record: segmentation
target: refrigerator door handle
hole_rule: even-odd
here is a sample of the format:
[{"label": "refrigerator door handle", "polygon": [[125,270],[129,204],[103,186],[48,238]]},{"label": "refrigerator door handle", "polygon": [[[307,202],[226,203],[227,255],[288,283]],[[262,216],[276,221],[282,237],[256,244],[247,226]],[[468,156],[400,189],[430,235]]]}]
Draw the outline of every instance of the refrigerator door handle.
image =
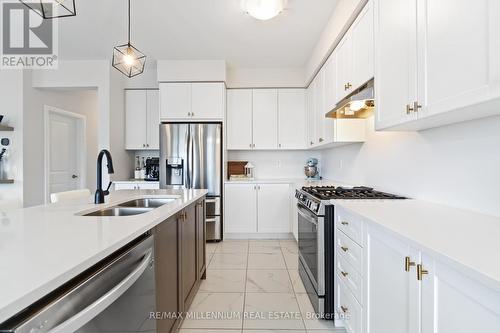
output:
[{"label": "refrigerator door handle", "polygon": [[187,179],[186,186],[187,189],[193,188],[193,173],[192,175],[193,167],[193,139],[191,129],[191,127],[188,128],[187,149],[187,166],[186,175]]}]

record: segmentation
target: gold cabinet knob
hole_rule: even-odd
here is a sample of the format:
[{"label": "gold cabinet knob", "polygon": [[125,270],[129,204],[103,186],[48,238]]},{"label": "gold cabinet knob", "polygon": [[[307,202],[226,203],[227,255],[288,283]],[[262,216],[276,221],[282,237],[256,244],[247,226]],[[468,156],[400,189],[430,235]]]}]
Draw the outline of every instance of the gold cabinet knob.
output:
[{"label": "gold cabinet knob", "polygon": [[344,306],[342,306],[340,307],[343,312],[346,313],[348,312],[348,308]]},{"label": "gold cabinet knob", "polygon": [[349,251],[348,250],[348,248],[343,246],[341,246],[341,249],[345,252]]},{"label": "gold cabinet knob", "polygon": [[423,269],[423,268],[422,264],[418,264],[417,267],[417,280],[420,281],[422,280],[423,276],[429,274],[428,270]]},{"label": "gold cabinet knob", "polygon": [[415,262],[412,262],[410,257],[408,256],[406,257],[405,258],[405,271],[408,272],[409,272],[411,267],[414,266],[415,266]]},{"label": "gold cabinet knob", "polygon": [[343,271],[341,271],[341,274],[345,277],[349,276],[348,275],[348,273]]},{"label": "gold cabinet knob", "polygon": [[342,221],[341,224],[345,226],[349,225],[349,223],[345,221]]}]

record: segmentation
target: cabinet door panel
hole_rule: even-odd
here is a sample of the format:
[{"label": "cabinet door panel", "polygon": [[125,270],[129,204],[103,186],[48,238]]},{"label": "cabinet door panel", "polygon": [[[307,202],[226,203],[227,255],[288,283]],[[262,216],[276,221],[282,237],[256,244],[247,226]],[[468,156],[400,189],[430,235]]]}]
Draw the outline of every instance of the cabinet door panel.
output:
[{"label": "cabinet door panel", "polygon": [[187,311],[196,291],[196,286],[198,274],[197,272],[196,231],[196,218],[195,205],[193,204],[185,208],[186,218],[179,219],[181,234],[180,240],[181,242],[181,270],[182,286],[181,290],[182,294],[183,307],[185,311]]},{"label": "cabinet door panel", "polygon": [[[175,216],[158,225],[155,229],[154,241],[155,255],[155,269],[156,291],[156,311],[163,313],[176,313],[180,311],[180,302],[178,290],[180,286],[179,282],[178,259],[178,226],[177,217]],[[171,332],[175,324],[175,319],[163,318],[165,319],[156,321],[157,329],[158,332]]]},{"label": "cabinet door panel", "polygon": [[338,89],[337,82],[338,77],[337,70],[337,53],[334,51],[330,56],[325,66],[325,84],[324,88],[325,100],[324,98],[325,103],[324,108],[325,106],[325,113],[331,111],[335,106],[338,101],[338,97],[337,90]]},{"label": "cabinet door panel", "polygon": [[406,105],[416,100],[416,0],[374,0],[375,26],[375,73],[376,129],[380,130],[389,127],[411,120],[416,119],[416,113],[406,114]]},{"label": "cabinet door panel", "polygon": [[278,98],[276,89],[255,89],[253,92],[253,137],[254,149],[278,149],[278,136],[277,132],[278,126]]},{"label": "cabinet door panel", "polygon": [[404,271],[404,258],[410,254],[409,245],[391,236],[369,227],[367,239],[368,251],[368,256],[367,260],[368,266],[368,286],[367,290],[368,294],[368,328],[369,332],[397,333],[410,332],[410,283],[415,280],[415,272],[414,268],[409,272]]},{"label": "cabinet door panel", "polygon": [[227,119],[226,117],[227,125],[227,149],[232,150],[243,150],[252,148],[252,89],[231,89],[227,91]]},{"label": "cabinet door panel", "polygon": [[353,64],[352,69],[352,83],[354,90],[369,80],[374,77],[374,46],[373,27],[374,23],[373,16],[372,3],[369,1],[358,17],[353,25],[351,34],[352,42],[352,60]]},{"label": "cabinet door panel", "polygon": [[490,65],[492,60],[489,53],[489,23],[487,19],[489,14],[489,0],[470,1],[466,0],[449,0],[431,1],[418,1],[418,68],[419,72],[418,99],[423,108],[418,112],[418,117],[425,117],[481,102],[489,98]]},{"label": "cabinet door panel", "polygon": [[424,276],[422,282],[422,333],[466,333],[478,330],[482,333],[495,333],[500,331],[500,293],[487,288],[480,283],[471,279],[443,263],[438,261],[434,261],[431,257],[424,254],[421,259],[425,269],[429,270],[429,275]]},{"label": "cabinet door panel", "polygon": [[316,142],[316,117],[314,100],[315,88],[315,80],[310,85],[307,90],[307,113],[306,111],[307,117],[307,127],[308,125],[307,134],[308,138],[307,143],[308,148],[313,147]]},{"label": "cabinet door panel", "polygon": [[126,149],[144,149],[147,142],[147,96],[146,90],[125,90],[125,121]]},{"label": "cabinet door panel", "polygon": [[349,31],[344,37],[341,41],[337,47],[336,51],[337,57],[337,73],[338,77],[337,84],[337,89],[338,99],[340,100],[352,92],[353,87],[347,87],[347,85],[352,84],[352,44],[351,31]]},{"label": "cabinet door panel", "polygon": [[288,233],[291,231],[290,224],[289,210],[290,204],[290,193],[288,184],[259,184],[258,187],[258,232],[265,233]]},{"label": "cabinet door panel", "polygon": [[160,121],[159,98],[159,90],[147,90],[147,121],[148,125],[147,130],[148,137],[147,144],[149,149],[159,150],[159,127]]},{"label": "cabinet door panel", "polygon": [[192,83],[192,117],[196,119],[223,119],[225,106],[225,90],[224,83]]},{"label": "cabinet door panel", "polygon": [[161,119],[169,120],[186,119],[190,118],[191,106],[191,83],[160,83],[160,97]]},{"label": "cabinet door panel", "polygon": [[224,224],[226,233],[253,233],[257,232],[257,196],[256,185],[252,184],[225,184],[225,222]]},{"label": "cabinet door panel", "polygon": [[201,278],[204,276],[206,267],[206,236],[205,201],[203,200],[196,203],[196,217],[197,239],[197,263],[199,278]]},{"label": "cabinet door panel", "polygon": [[278,131],[279,135],[279,149],[304,149],[306,141],[305,93],[305,89],[280,89],[278,93],[279,125]]}]

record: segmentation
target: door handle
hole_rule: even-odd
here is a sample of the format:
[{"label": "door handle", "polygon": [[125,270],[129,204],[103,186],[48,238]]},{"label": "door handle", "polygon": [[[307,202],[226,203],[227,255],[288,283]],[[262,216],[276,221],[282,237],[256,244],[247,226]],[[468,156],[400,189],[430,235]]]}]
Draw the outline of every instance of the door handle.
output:
[{"label": "door handle", "polygon": [[406,256],[405,259],[405,271],[408,272],[409,272],[411,267],[414,266],[415,266],[415,262],[412,262],[410,257],[408,256]]},{"label": "door handle", "polygon": [[345,277],[347,277],[348,273],[343,271],[341,271],[341,274]]},{"label": "door handle", "polygon": [[418,264],[417,267],[417,280],[420,281],[423,279],[423,275],[425,275],[429,274],[428,270],[423,269],[423,268],[422,264]]},{"label": "door handle", "polygon": [[72,179],[74,179],[78,178],[78,176],[74,174],[70,177],[72,177]]},{"label": "door handle", "polygon": [[345,252],[349,251],[348,250],[348,247],[342,246],[341,245],[341,249]]}]

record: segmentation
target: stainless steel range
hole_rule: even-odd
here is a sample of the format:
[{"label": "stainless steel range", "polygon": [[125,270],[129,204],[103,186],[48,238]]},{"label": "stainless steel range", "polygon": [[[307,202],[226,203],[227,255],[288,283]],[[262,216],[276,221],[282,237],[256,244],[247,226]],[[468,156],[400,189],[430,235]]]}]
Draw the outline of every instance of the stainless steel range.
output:
[{"label": "stainless steel range", "polygon": [[325,319],[333,320],[335,315],[334,301],[335,261],[335,238],[334,205],[330,204],[330,199],[404,199],[406,198],[382,192],[366,187],[352,187],[318,186],[316,187],[304,187],[296,192],[298,216],[299,273],[312,303],[319,316]]}]

